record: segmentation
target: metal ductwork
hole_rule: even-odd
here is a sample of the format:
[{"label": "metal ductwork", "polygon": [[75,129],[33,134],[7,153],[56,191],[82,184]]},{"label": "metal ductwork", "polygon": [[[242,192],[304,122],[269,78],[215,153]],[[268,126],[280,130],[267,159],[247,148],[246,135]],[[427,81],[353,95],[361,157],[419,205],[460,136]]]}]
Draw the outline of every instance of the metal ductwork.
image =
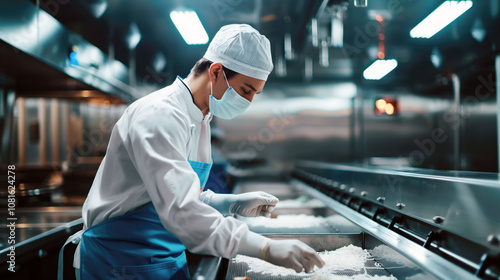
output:
[{"label": "metal ductwork", "polygon": [[354,0],[354,5],[357,7],[367,7],[367,0]]},{"label": "metal ductwork", "polygon": [[0,58],[7,65],[11,63],[12,67],[6,67],[0,74],[0,81],[6,87],[15,89],[20,92],[24,91],[43,90],[59,91],[72,90],[97,90],[117,97],[126,102],[131,102],[139,97],[130,85],[127,66],[116,60],[110,59],[98,48],[65,27],[45,11],[27,1],[10,1],[4,3],[0,12]]}]

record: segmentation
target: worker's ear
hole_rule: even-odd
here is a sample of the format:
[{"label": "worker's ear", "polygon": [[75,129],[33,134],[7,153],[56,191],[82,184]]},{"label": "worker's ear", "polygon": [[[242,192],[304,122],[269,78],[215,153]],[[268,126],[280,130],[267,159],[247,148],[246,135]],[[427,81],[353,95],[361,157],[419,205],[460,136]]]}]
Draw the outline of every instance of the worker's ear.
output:
[{"label": "worker's ear", "polygon": [[214,64],[213,62],[209,68],[209,78],[213,85],[215,83],[222,74],[223,68],[222,64],[219,62],[215,62]]}]

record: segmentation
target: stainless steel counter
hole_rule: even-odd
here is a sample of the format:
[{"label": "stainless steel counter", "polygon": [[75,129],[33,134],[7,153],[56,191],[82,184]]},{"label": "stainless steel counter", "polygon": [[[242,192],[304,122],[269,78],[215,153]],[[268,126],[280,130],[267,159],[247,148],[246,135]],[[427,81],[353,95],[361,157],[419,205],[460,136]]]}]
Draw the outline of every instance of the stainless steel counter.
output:
[{"label": "stainless steel counter", "polygon": [[[43,233],[45,233],[58,227],[64,227],[69,223],[78,219],[81,218],[81,206],[73,206],[69,207],[44,207],[22,208],[16,209],[15,216],[7,216],[7,211],[0,212],[0,227],[5,230],[11,221],[6,218],[18,218],[15,222],[15,238],[16,244],[29,240]],[[10,230],[2,231],[0,233],[0,250],[4,249],[9,246],[8,242],[8,238],[10,234]]]},{"label": "stainless steel counter", "polygon": [[[7,226],[6,222],[10,222],[12,220],[7,220],[6,213],[1,213],[0,220],[0,226],[8,229],[5,231],[1,231],[1,238],[2,248],[0,248],[0,279],[36,279],[45,280],[57,278],[58,257],[61,248],[68,237],[79,230],[83,227],[83,220],[81,217],[81,206],[77,207],[49,207],[17,208],[14,217],[17,218],[15,231],[11,231]],[[74,273],[71,268],[72,266],[72,261],[65,261],[64,279],[72,279]],[[7,241],[11,234],[14,236],[15,244],[13,249]],[[72,253],[68,248],[63,257],[68,260],[72,259]],[[15,275],[8,270],[11,268],[15,269]],[[71,244],[70,248],[74,250],[75,245]]]}]

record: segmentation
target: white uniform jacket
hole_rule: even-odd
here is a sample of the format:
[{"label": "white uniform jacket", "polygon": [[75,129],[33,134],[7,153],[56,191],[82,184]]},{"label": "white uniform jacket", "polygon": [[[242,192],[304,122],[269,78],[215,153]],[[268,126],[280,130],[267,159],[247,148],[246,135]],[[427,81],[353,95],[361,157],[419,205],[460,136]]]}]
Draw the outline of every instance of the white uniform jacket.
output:
[{"label": "white uniform jacket", "polygon": [[[209,115],[204,118],[200,109],[194,104],[190,90],[178,76],[173,84],[150,94],[132,103],[114,126],[105,156],[99,167],[82,211],[85,229],[111,218],[119,216],[151,201],[158,213],[162,223],[166,229],[178,237],[191,252],[231,258],[237,254],[241,238],[248,232],[248,227],[242,222],[230,217],[225,217],[216,210],[204,203],[205,192],[200,196],[200,184],[197,175],[190,166],[188,160],[210,162],[211,158]],[[74,267],[80,268],[79,246],[75,252]]]}]

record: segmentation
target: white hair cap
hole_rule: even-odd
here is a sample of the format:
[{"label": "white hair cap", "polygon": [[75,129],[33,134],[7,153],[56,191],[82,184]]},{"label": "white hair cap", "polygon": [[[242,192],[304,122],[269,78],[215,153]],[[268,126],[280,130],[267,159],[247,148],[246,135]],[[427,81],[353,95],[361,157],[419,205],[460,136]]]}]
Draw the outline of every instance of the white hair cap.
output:
[{"label": "white hair cap", "polygon": [[270,44],[269,40],[252,27],[246,24],[232,24],[224,26],[220,29],[212,40],[204,56],[207,59],[213,62],[219,62],[225,67],[240,74],[261,80],[266,80],[273,68]]}]

